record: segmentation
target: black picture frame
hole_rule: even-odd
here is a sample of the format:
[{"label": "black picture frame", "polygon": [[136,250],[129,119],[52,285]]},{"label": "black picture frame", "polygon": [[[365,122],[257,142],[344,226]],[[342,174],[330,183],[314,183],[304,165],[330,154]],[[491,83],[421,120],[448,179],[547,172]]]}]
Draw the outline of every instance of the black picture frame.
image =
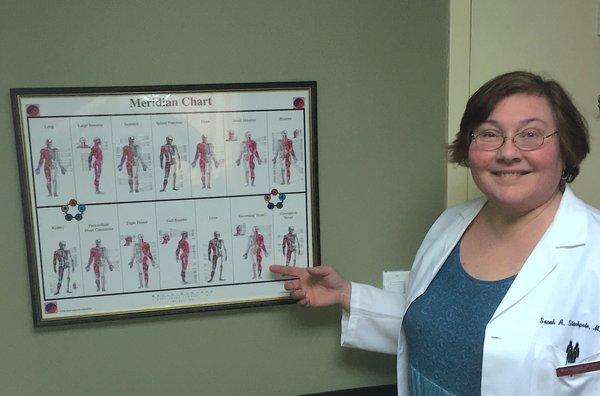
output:
[{"label": "black picture frame", "polygon": [[155,86],[40,88],[14,88],[10,90],[19,165],[34,325],[41,326],[292,303],[282,284],[284,279],[267,271],[271,263],[314,267],[320,263],[317,144],[317,85],[315,81],[284,82]]}]

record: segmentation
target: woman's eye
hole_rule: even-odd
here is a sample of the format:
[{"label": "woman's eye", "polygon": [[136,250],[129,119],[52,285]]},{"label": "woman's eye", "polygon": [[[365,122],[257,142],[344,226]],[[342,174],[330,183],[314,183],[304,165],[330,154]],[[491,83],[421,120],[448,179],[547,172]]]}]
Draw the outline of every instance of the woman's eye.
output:
[{"label": "woman's eye", "polygon": [[479,134],[479,137],[486,139],[491,139],[496,138],[500,136],[499,134],[493,131],[484,131]]},{"label": "woman's eye", "polygon": [[535,130],[528,130],[521,132],[520,136],[521,135],[524,138],[530,139],[534,139],[540,136],[541,135],[539,131]]}]

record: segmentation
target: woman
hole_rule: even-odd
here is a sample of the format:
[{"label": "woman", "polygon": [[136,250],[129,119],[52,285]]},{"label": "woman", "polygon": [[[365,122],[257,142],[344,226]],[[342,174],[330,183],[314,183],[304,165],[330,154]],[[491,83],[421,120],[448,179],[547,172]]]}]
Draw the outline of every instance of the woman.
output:
[{"label": "woman", "polygon": [[[285,283],[285,288],[303,306],[324,306],[340,304],[344,310],[342,320],[342,345],[387,353],[398,353],[398,394],[493,394],[510,395],[533,394],[591,394],[600,391],[600,370],[565,376],[565,369],[558,369],[568,362],[575,365],[600,360],[600,213],[579,200],[567,185],[579,174],[579,165],[589,151],[587,125],[560,85],[527,72],[512,72],[494,78],[479,89],[468,101],[456,139],[449,148],[451,161],[470,167],[474,180],[485,197],[446,210],[429,230],[413,263],[406,295],[400,295],[345,280],[329,267],[301,269],[273,266],[272,272],[299,277]],[[579,344],[579,359],[567,353],[567,346]],[[599,368],[592,364],[575,367],[588,371]]]}]

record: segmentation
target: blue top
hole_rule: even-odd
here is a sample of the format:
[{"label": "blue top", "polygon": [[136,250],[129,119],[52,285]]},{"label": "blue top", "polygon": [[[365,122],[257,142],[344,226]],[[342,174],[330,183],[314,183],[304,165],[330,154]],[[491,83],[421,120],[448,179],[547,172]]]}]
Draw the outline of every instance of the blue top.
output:
[{"label": "blue top", "polygon": [[403,326],[407,342],[410,386],[411,394],[442,395],[478,395],[481,391],[481,379],[483,347],[486,326],[515,278],[514,276],[498,281],[484,281],[473,278],[465,271],[460,262],[460,242],[454,248],[424,293],[411,304],[404,317]]}]

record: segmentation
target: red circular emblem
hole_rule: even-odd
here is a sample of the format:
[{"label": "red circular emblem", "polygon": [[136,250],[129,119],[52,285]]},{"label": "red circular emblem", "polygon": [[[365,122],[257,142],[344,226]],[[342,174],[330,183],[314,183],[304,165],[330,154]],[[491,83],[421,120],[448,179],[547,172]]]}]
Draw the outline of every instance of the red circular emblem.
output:
[{"label": "red circular emblem", "polygon": [[294,108],[299,109],[300,109],[304,108],[305,102],[304,103],[304,98],[298,97],[293,99],[293,104]]},{"label": "red circular emblem", "polygon": [[28,105],[26,109],[27,115],[31,117],[35,117],[39,115],[39,106],[37,105]]},{"label": "red circular emblem", "polygon": [[50,303],[46,303],[44,307],[46,313],[53,314],[57,312],[58,311],[57,304],[54,302],[48,302]]}]

